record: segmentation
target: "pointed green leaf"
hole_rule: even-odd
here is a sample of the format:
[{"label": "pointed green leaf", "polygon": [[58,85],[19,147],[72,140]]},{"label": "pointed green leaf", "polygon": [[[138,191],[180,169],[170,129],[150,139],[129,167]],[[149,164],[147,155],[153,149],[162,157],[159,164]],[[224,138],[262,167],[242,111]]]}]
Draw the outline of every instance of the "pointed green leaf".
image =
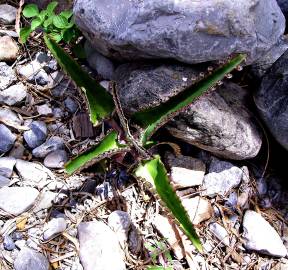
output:
[{"label": "pointed green leaf", "polygon": [[25,6],[23,10],[23,16],[27,18],[30,18],[38,15],[39,14],[39,10],[36,4],[29,4]]},{"label": "pointed green leaf", "polygon": [[226,64],[220,68],[214,71],[213,73],[197,83],[187,88],[180,93],[161,105],[136,113],[132,116],[132,120],[137,124],[145,128],[142,138],[142,143],[144,146],[146,142],[153,134],[159,127],[168,121],[173,117],[182,109],[191,104],[194,100],[202,95],[219,81],[223,79],[225,75],[232,71],[244,60],[246,56],[241,54],[232,59]]},{"label": "pointed green leaf", "polygon": [[95,146],[71,160],[65,165],[66,173],[71,174],[75,172],[85,168],[105,158],[106,158],[123,151],[126,150],[126,145],[120,145],[117,140],[117,132],[113,131],[112,131],[101,141]]},{"label": "pointed green leaf", "polygon": [[67,19],[69,19],[73,14],[72,10],[66,10],[64,11],[63,11],[59,14],[62,16],[66,18]]},{"label": "pointed green leaf", "polygon": [[30,27],[23,27],[25,28],[21,28],[20,31],[20,39],[22,43],[26,43],[27,40],[32,31]]},{"label": "pointed green leaf", "polygon": [[43,21],[48,13],[47,12],[46,10],[42,10],[38,15],[37,17],[38,17]]},{"label": "pointed green leaf", "polygon": [[110,94],[100,85],[93,79],[89,75],[89,74],[82,69],[75,60],[74,60],[56,43],[52,40],[45,34],[44,39],[46,45],[56,59],[59,64],[75,82],[80,89],[84,92],[89,106],[90,119],[93,125],[97,125],[102,120],[106,118],[113,112],[114,108],[114,103],[112,98]]},{"label": "pointed green leaf", "polygon": [[54,11],[58,4],[56,1],[52,1],[52,2],[48,4],[46,10],[49,16],[55,13],[54,12]]},{"label": "pointed green leaf", "polygon": [[141,165],[139,165],[135,172],[136,177],[143,178],[154,186],[158,194],[161,199],[172,213],[175,218],[177,219],[186,235],[191,241],[196,248],[201,252],[202,250],[202,246],[192,223],[187,213],[175,191],[172,186],[168,177],[166,169],[164,165],[161,161],[159,156],[155,156],[155,158],[151,160],[143,162]]}]

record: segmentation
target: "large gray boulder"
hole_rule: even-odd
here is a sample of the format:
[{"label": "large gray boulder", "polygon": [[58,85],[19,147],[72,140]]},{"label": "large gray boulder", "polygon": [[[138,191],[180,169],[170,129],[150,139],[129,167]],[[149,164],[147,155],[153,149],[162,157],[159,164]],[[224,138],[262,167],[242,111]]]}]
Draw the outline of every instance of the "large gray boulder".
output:
[{"label": "large gray boulder", "polygon": [[288,150],[288,83],[288,49],[270,69],[265,75],[258,90],[255,94],[254,99],[259,112],[266,125],[275,138],[282,146]]},{"label": "large gray boulder", "polygon": [[124,59],[133,60],[141,58],[171,58],[188,63],[196,63],[225,58],[233,53],[249,53],[248,61],[253,62],[263,55],[278,39],[283,34],[285,27],[285,18],[275,0],[202,0],[181,1],[167,0],[132,0],[128,1],[116,0],[77,0],[74,6],[75,21],[95,48],[104,55],[120,60]]},{"label": "large gray boulder", "polygon": [[[172,135],[200,148],[212,152],[216,155],[225,158],[239,160],[251,158],[256,156],[260,149],[262,141],[260,133],[247,106],[248,93],[236,84],[230,82],[225,84],[215,91],[200,98],[192,104],[183,112],[173,120],[168,123],[166,127]],[[193,83],[193,79],[198,77],[200,70],[188,66],[172,65],[149,65],[125,64],[118,67],[115,72],[115,79],[118,83],[120,101],[124,111],[127,116],[146,108],[156,106],[166,101],[171,97]]]}]

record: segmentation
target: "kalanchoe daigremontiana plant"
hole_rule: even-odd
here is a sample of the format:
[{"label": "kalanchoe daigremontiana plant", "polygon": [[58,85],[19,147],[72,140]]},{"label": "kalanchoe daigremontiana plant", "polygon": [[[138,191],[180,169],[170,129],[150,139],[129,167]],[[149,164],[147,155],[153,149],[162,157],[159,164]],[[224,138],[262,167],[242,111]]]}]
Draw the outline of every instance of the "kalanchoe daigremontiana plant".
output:
[{"label": "kalanchoe daigremontiana plant", "polygon": [[[150,151],[151,147],[157,143],[150,140],[152,136],[158,128],[165,124],[199,97],[213,87],[241,63],[245,59],[245,55],[238,55],[231,59],[225,64],[212,72],[209,72],[206,77],[196,82],[178,94],[174,96],[168,101],[156,107],[147,109],[143,111],[135,113],[128,122],[123,112],[117,92],[117,84],[111,83],[111,95],[85,72],[80,67],[56,42],[45,36],[45,43],[60,65],[71,77],[84,93],[88,104],[90,118],[93,125],[97,125],[103,121],[107,121],[115,127],[115,130],[110,131],[93,147],[87,151],[77,156],[67,163],[65,167],[68,174],[71,174],[106,158],[110,158],[119,153],[132,152],[138,163],[133,173],[138,179],[142,179],[152,187],[175,219],[184,232],[198,250],[202,252],[202,246],[191,221],[172,185],[164,165],[161,160],[160,156],[154,154]],[[130,121],[139,127],[136,132],[132,132],[129,125]],[[116,116],[112,117],[113,111],[116,111]]]}]

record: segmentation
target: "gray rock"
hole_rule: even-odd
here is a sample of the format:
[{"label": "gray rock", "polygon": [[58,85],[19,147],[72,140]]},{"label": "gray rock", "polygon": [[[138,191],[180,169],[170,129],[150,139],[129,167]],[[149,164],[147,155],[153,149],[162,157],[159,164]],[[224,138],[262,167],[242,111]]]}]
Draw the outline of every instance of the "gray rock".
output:
[{"label": "gray rock", "polygon": [[48,173],[47,172],[43,166],[39,164],[18,159],[15,166],[18,172],[20,177],[25,181],[29,181],[37,183],[40,183],[41,181],[45,182],[48,177]]},{"label": "gray rock", "polygon": [[61,118],[65,116],[63,115],[65,115],[63,110],[61,108],[57,107],[55,108],[53,108],[52,113],[53,111],[53,116],[56,118]]},{"label": "gray rock", "polygon": [[35,188],[27,187],[2,187],[0,190],[0,208],[9,214],[17,216],[24,212],[33,206],[34,203],[39,193]]},{"label": "gray rock", "polygon": [[98,74],[104,79],[112,79],[114,71],[115,70],[114,65],[112,61],[96,51],[95,50],[92,54],[87,57],[87,60],[91,68],[92,68],[97,71]]},{"label": "gray rock", "polygon": [[269,51],[254,64],[252,66],[252,71],[254,75],[258,78],[262,78],[265,73],[277,60],[288,48],[288,40],[286,36],[285,36],[278,40],[278,41]]},{"label": "gray rock", "polygon": [[15,21],[16,17],[17,9],[14,7],[10,5],[6,4],[1,4],[0,7],[0,22],[4,23],[5,24],[11,24]]},{"label": "gray rock", "polygon": [[13,69],[4,62],[0,62],[0,90],[4,90],[5,89],[10,85],[17,80],[16,74],[15,73]]},{"label": "gray rock", "polygon": [[259,213],[249,210],[247,210],[244,215],[243,222],[243,237],[245,241],[245,246],[248,250],[252,250],[264,254],[277,257],[283,257],[287,255],[287,250],[284,245],[280,237],[276,231]]},{"label": "gray rock", "polygon": [[275,0],[258,0],[254,1],[246,0],[237,1],[221,0],[216,3],[212,1],[160,1],[148,0],[140,1],[136,0],[130,1],[111,0],[103,1],[82,0],[75,3],[74,8],[75,21],[86,37],[97,50],[104,55],[120,60],[124,59],[133,60],[141,58],[173,58],[183,62],[196,63],[222,59],[234,53],[248,53],[250,62],[255,61],[273,45],[284,32],[285,28],[285,19]]},{"label": "gray rock", "polygon": [[15,270],[48,270],[50,269],[48,260],[47,259],[44,255],[32,249],[25,247],[23,248],[22,248],[18,254],[18,255],[14,262],[14,266]]},{"label": "gray rock", "polygon": [[80,244],[80,259],[84,269],[87,270],[119,270],[126,269],[124,261],[125,261],[125,256],[123,250],[121,250],[119,243],[117,239],[117,235],[105,224],[99,221],[95,221],[91,222],[83,222],[78,225],[78,236]]},{"label": "gray rock", "polygon": [[108,92],[109,90],[109,85],[110,81],[104,80],[100,82],[100,85],[106,89]]},{"label": "gray rock", "polygon": [[12,106],[17,104],[21,102],[25,99],[27,95],[27,91],[25,86],[21,83],[19,84],[18,84],[11,86],[5,90],[0,92],[0,103],[3,103],[7,105]]},{"label": "gray rock", "polygon": [[190,187],[194,186],[201,185],[203,181],[206,168],[205,164],[200,160],[187,156],[185,156],[181,155],[176,157],[173,155],[169,155],[168,158],[168,162],[171,172],[170,171],[170,176],[176,187],[177,188],[181,188]]},{"label": "gray rock", "polygon": [[219,194],[223,196],[229,192],[233,188],[239,185],[242,179],[243,173],[241,169],[228,162],[224,161],[220,161],[214,157],[209,168],[209,173],[204,177],[203,188],[204,190],[202,194],[211,196]]},{"label": "gray rock", "polygon": [[1,29],[0,32],[0,36],[9,36],[14,38],[18,38],[19,36],[17,33],[17,32],[10,30]]},{"label": "gray rock", "polygon": [[271,68],[265,75],[262,80],[262,82],[258,90],[254,96],[255,103],[260,114],[266,125],[277,141],[287,150],[288,150],[288,83],[288,49],[276,62]]},{"label": "gray rock", "polygon": [[0,117],[3,122],[8,122],[13,126],[21,125],[22,123],[22,122],[14,112],[7,108],[0,108]]},{"label": "gray rock", "polygon": [[[245,104],[248,103],[248,92],[234,83],[225,83],[221,88],[198,99],[192,104],[174,120],[169,122],[166,126],[172,135],[203,149],[212,152],[216,155],[230,159],[236,159],[240,160],[255,157],[259,151],[262,143],[261,135],[255,124],[251,121],[252,115]],[[151,107],[157,106],[166,101],[189,85],[193,84],[193,78],[197,78],[202,70],[180,65],[149,65],[125,64],[118,67],[115,73],[115,79],[118,83],[119,87],[119,95],[121,103],[126,115],[130,115],[135,112]]]},{"label": "gray rock", "polygon": [[125,247],[125,244],[127,244],[129,235],[128,234],[132,224],[131,219],[128,213],[124,211],[116,210],[117,211],[113,211],[108,217],[108,224],[117,235],[119,243],[120,243],[121,247]]},{"label": "gray rock", "polygon": [[10,178],[12,176],[13,170],[14,167],[16,163],[16,159],[12,157],[0,157],[0,175],[4,176],[5,177]]},{"label": "gray rock", "polygon": [[229,235],[225,228],[218,224],[219,223],[214,222],[209,224],[209,229],[217,239],[223,243],[227,246],[231,245],[230,244]]},{"label": "gray rock", "polygon": [[24,132],[24,134],[23,134],[25,142],[27,143],[29,147],[33,149],[45,142],[47,135],[47,128],[45,123],[41,121],[33,121],[29,126],[30,130]]},{"label": "gray rock", "polygon": [[17,70],[19,74],[23,77],[28,81],[32,83],[36,83],[35,82],[40,85],[45,85],[49,82],[49,78],[47,73],[46,72],[43,68],[43,64],[42,66],[41,63],[36,60],[34,60],[29,63],[25,65],[21,66],[19,66]]},{"label": "gray rock", "polygon": [[172,135],[189,143],[212,153],[217,156],[229,159],[242,160],[252,158],[256,156],[260,150],[262,142],[262,136],[252,117],[252,114],[246,106],[247,102],[248,94],[244,89],[233,83],[225,83],[221,88],[200,98],[189,106],[187,110],[181,113],[167,125],[167,128]]},{"label": "gray rock", "polygon": [[34,156],[38,158],[44,158],[50,153],[57,150],[63,150],[65,147],[63,139],[57,136],[52,136],[54,137],[49,138],[46,142],[39,146],[33,149],[32,153],[33,155]]},{"label": "gray rock", "polygon": [[10,183],[10,179],[1,175],[0,176],[0,188],[5,187],[3,186],[8,186]]},{"label": "gray rock", "polygon": [[0,37],[0,61],[12,61],[16,60],[18,53],[19,49],[17,44],[11,37],[7,36],[2,36],[4,37]]},{"label": "gray rock", "polygon": [[127,212],[118,210],[114,210],[108,217],[108,225],[116,232],[123,232],[128,233],[129,230],[131,226],[131,220],[129,215]]},{"label": "gray rock", "polygon": [[67,222],[66,222],[65,218],[61,217],[56,217],[58,218],[52,218],[44,227],[43,237],[44,241],[47,241],[51,239],[57,235],[65,230],[67,226]]},{"label": "gray rock", "polygon": [[9,235],[5,235],[4,238],[3,245],[5,250],[11,251],[16,248],[16,246],[13,240]]},{"label": "gray rock", "polygon": [[50,106],[46,104],[41,105],[37,106],[37,110],[38,114],[43,115],[45,116],[50,115],[52,114],[52,110]]},{"label": "gray rock", "polygon": [[0,125],[0,154],[5,153],[10,150],[13,146],[16,139],[16,135],[13,134],[5,125],[1,124]]},{"label": "gray rock", "polygon": [[50,208],[52,205],[52,203],[58,195],[59,194],[54,192],[48,191],[46,191],[41,193],[37,204],[34,209],[33,209],[35,213],[41,210]]},{"label": "gray rock", "polygon": [[44,161],[44,165],[49,168],[63,168],[65,163],[68,161],[68,156],[66,151],[64,150],[57,150],[50,153],[45,157]]},{"label": "gray rock", "polygon": [[70,113],[74,113],[76,112],[78,108],[78,104],[70,97],[68,97],[64,100],[64,104],[66,108],[67,108]]},{"label": "gray rock", "polygon": [[184,198],[182,201],[183,206],[185,207],[188,214],[192,223],[196,225],[202,222],[203,221],[210,219],[213,215],[213,209],[209,200],[203,198],[199,196],[195,196],[197,197],[189,198]]},{"label": "gray rock", "polygon": [[22,143],[20,143],[16,141],[16,142],[11,150],[9,154],[10,157],[13,157],[17,159],[22,159],[24,154],[25,148]]}]

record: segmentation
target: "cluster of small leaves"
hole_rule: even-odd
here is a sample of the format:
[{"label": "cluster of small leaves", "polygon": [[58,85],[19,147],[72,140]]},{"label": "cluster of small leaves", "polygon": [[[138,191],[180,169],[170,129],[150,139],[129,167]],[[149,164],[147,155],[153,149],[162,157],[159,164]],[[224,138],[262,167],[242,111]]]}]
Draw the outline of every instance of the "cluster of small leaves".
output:
[{"label": "cluster of small leaves", "polygon": [[40,28],[44,32],[52,39],[57,43],[63,40],[68,43],[74,40],[78,37],[80,33],[75,24],[73,18],[73,12],[70,10],[65,10],[58,14],[55,14],[55,9],[58,4],[56,1],[50,2],[45,10],[39,11],[37,5],[33,4],[29,4],[24,7],[23,12],[23,16],[32,20],[30,25],[20,29],[20,38],[23,43],[25,43],[31,33],[35,30]]},{"label": "cluster of small leaves", "polygon": [[[156,242],[152,245],[151,245],[147,243],[144,244],[145,246],[150,252],[151,259],[154,265],[150,265],[147,269],[152,270],[173,270],[172,263],[172,258],[169,249],[163,241],[154,241]],[[157,265],[158,263],[158,261],[162,261],[165,265],[166,266],[161,266]]]}]

